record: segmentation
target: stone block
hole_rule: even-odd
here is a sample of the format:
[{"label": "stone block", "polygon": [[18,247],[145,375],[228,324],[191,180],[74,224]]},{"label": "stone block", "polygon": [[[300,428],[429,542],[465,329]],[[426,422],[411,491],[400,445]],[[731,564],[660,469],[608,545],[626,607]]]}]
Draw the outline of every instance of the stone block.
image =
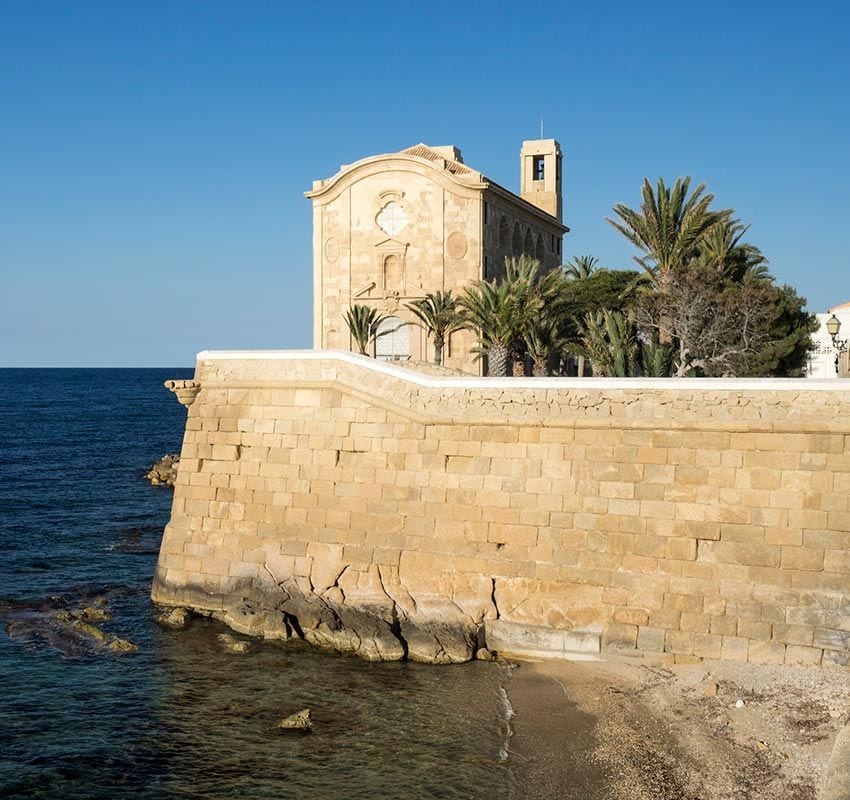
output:
[{"label": "stone block", "polygon": [[748,640],[730,636],[723,636],[721,644],[721,658],[726,660],[741,661],[746,661],[748,658],[749,644]]},{"label": "stone block", "polygon": [[807,647],[795,645],[787,645],[785,652],[785,663],[791,665],[816,666],[821,664],[823,653],[822,649],[814,647]]},{"label": "stone block", "polygon": [[703,560],[742,565],[776,567],[780,567],[781,549],[777,546],[751,542],[700,541],[698,557]]},{"label": "stone block", "polygon": [[812,626],[804,625],[796,625],[780,623],[774,623],[772,635],[773,640],[785,644],[812,646],[815,630]]},{"label": "stone block", "polygon": [[771,623],[759,620],[745,619],[739,619],[737,623],[737,635],[742,638],[762,641],[766,641],[770,640],[772,632],[772,627]]},{"label": "stone block", "polygon": [[664,597],[664,610],[667,611],[701,613],[703,609],[703,598],[700,596],[669,593]]},{"label": "stone block", "polygon": [[602,637],[603,646],[621,649],[635,649],[637,645],[638,625],[610,622],[604,626]]},{"label": "stone block", "polygon": [[850,666],[850,651],[839,651],[824,649],[822,655],[821,665],[825,667],[846,667]]},{"label": "stone block", "polygon": [[722,637],[717,635],[698,633],[694,633],[694,655],[704,658],[713,659],[720,659],[722,652]]},{"label": "stone block", "polygon": [[820,628],[814,630],[812,645],[825,650],[840,650],[850,652],[850,633],[846,630],[840,630]]},{"label": "stone block", "polygon": [[667,630],[665,634],[664,647],[664,651],[676,654],[693,654],[694,648],[694,634],[688,632]]},{"label": "stone block", "polygon": [[686,537],[672,537],[666,539],[666,550],[665,557],[674,560],[684,560],[691,561],[696,559],[697,555],[697,543],[694,538]]},{"label": "stone block", "polygon": [[793,569],[819,571],[823,570],[824,564],[824,550],[819,548],[797,547],[782,547],[781,554],[781,567],[784,569]]},{"label": "stone block", "polygon": [[[612,613],[612,619],[616,622],[633,626],[646,625],[649,617],[649,612],[647,609],[626,607],[615,608]],[[607,589],[603,593],[603,602],[607,602],[608,593],[613,590]]]},{"label": "stone block", "polygon": [[680,626],[683,632],[702,633],[709,634],[710,628],[710,616],[706,614],[683,612],[681,616]]},{"label": "stone block", "polygon": [[639,626],[637,638],[637,648],[640,650],[664,652],[665,636],[666,632],[665,629],[645,626]]},{"label": "stone block", "polygon": [[776,642],[750,641],[748,652],[748,660],[754,663],[771,664],[780,664],[785,662],[785,645]]}]

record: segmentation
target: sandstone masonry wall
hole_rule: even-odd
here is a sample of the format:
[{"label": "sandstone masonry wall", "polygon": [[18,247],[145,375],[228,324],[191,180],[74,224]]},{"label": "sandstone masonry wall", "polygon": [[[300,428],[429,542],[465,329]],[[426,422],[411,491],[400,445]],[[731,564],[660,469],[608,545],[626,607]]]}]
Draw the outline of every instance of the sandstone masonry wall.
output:
[{"label": "sandstone masonry wall", "polygon": [[777,381],[441,378],[426,376],[343,352],[200,353],[193,387],[180,387],[182,401],[190,402],[171,519],[165,533],[153,590],[154,601],[214,612],[239,629],[268,636],[298,635],[319,644],[358,651],[365,657],[455,661],[470,657],[480,644],[519,654],[683,660],[704,657],[807,664],[848,664],[850,648],[850,381]]}]

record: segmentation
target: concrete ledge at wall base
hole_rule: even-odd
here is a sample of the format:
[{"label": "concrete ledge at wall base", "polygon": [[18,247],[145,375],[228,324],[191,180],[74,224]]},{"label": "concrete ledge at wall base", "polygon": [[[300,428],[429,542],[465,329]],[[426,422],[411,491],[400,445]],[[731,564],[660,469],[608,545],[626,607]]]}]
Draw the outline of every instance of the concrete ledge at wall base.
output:
[{"label": "concrete ledge at wall base", "polygon": [[563,631],[545,627],[499,620],[488,620],[485,624],[485,636],[488,649],[496,652],[501,656],[536,659],[599,660],[601,654],[601,628],[595,629]]}]

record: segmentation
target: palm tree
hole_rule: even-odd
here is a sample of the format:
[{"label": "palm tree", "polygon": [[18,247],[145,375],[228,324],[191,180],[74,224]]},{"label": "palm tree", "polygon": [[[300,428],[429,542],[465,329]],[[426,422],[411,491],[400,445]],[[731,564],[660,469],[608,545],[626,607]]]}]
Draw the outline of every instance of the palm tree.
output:
[{"label": "palm tree", "polygon": [[765,263],[755,264],[748,264],[744,271],[741,279],[741,283],[756,282],[762,282],[773,283],[776,279],[770,272],[769,267],[765,259]]},{"label": "palm tree", "polygon": [[662,283],[669,271],[683,269],[697,254],[699,245],[708,231],[715,225],[730,218],[732,212],[728,210],[714,211],[710,209],[715,195],[705,192],[705,184],[700,184],[690,193],[691,177],[677,179],[672,189],[659,177],[655,191],[646,177],[642,189],[642,203],[639,211],[622,204],[615,205],[613,210],[619,219],[606,220],[642,252],[643,256],[635,256],[635,260],[647,273],[654,284]]},{"label": "palm tree", "polygon": [[533,377],[545,377],[548,372],[549,361],[555,354],[563,351],[565,343],[560,334],[558,320],[547,315],[542,315],[533,321],[524,336],[525,345],[532,360]]},{"label": "palm tree", "polygon": [[361,355],[367,355],[368,346],[378,335],[378,329],[381,323],[386,319],[386,315],[380,314],[376,308],[354,303],[346,312],[344,317],[352,337]]},{"label": "palm tree", "polygon": [[505,257],[506,278],[507,282],[517,283],[521,282],[532,286],[536,283],[541,265],[539,260],[527,254],[523,253],[522,255],[514,257]]},{"label": "palm tree", "polygon": [[575,257],[563,267],[563,272],[566,277],[571,280],[580,280],[588,278],[597,270],[600,269],[598,265],[599,260],[591,255],[584,255]]},{"label": "palm tree", "polygon": [[[598,264],[598,259],[588,254],[589,255],[576,256],[563,267],[563,274],[567,280],[574,281],[586,280],[599,269]],[[577,377],[584,377],[586,360],[584,355],[579,354],[577,357]]]},{"label": "palm tree", "polygon": [[506,281],[479,281],[464,290],[463,294],[457,301],[463,315],[464,327],[474,329],[478,335],[479,343],[475,350],[479,357],[488,356],[488,374],[497,377],[506,377],[509,351],[509,347],[515,336],[516,329],[509,285]]},{"label": "palm tree", "polygon": [[540,262],[526,254],[516,257],[505,257],[506,273],[502,280],[479,281],[467,288],[457,302],[463,319],[463,327],[476,330],[479,342],[475,350],[479,356],[486,355],[488,359],[488,373],[493,376],[506,376],[509,357],[513,355],[515,374],[524,374],[524,336],[543,304],[540,288],[544,283],[538,279]]},{"label": "palm tree", "polygon": [[513,375],[518,377],[525,376],[526,334],[536,316],[543,306],[542,298],[540,294],[540,282],[539,278],[540,262],[535,258],[525,253],[517,257],[505,257],[505,282],[509,285],[511,311],[516,327],[510,345],[510,354],[512,362]]},{"label": "palm tree", "polygon": [[714,270],[733,281],[740,283],[746,279],[773,280],[769,272],[767,259],[758,247],[742,241],[749,228],[738,220],[729,218],[720,221],[707,231],[699,245],[699,260],[701,264]]},{"label": "palm tree", "polygon": [[443,352],[445,343],[449,335],[463,326],[463,321],[458,311],[458,301],[453,296],[450,290],[445,291],[439,290],[437,292],[427,294],[425,298],[413,301],[406,306],[419,320],[426,332],[427,336],[433,337],[434,347],[434,364],[443,364]]},{"label": "palm tree", "polygon": [[616,311],[604,310],[595,314],[588,314],[585,318],[579,344],[572,347],[576,352],[584,355],[591,364],[595,375],[611,377],[633,377],[636,373],[638,350],[637,332],[634,323],[628,316]]}]

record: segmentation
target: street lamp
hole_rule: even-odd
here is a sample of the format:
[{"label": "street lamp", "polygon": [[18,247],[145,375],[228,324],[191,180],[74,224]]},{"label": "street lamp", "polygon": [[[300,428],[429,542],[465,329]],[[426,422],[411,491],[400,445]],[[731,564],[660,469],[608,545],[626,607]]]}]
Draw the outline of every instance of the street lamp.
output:
[{"label": "street lamp", "polygon": [[826,322],[826,327],[832,341],[833,346],[836,351],[835,364],[836,374],[840,374],[839,364],[841,355],[848,351],[848,339],[839,339],[838,337],[841,327],[841,323],[834,313]]}]

